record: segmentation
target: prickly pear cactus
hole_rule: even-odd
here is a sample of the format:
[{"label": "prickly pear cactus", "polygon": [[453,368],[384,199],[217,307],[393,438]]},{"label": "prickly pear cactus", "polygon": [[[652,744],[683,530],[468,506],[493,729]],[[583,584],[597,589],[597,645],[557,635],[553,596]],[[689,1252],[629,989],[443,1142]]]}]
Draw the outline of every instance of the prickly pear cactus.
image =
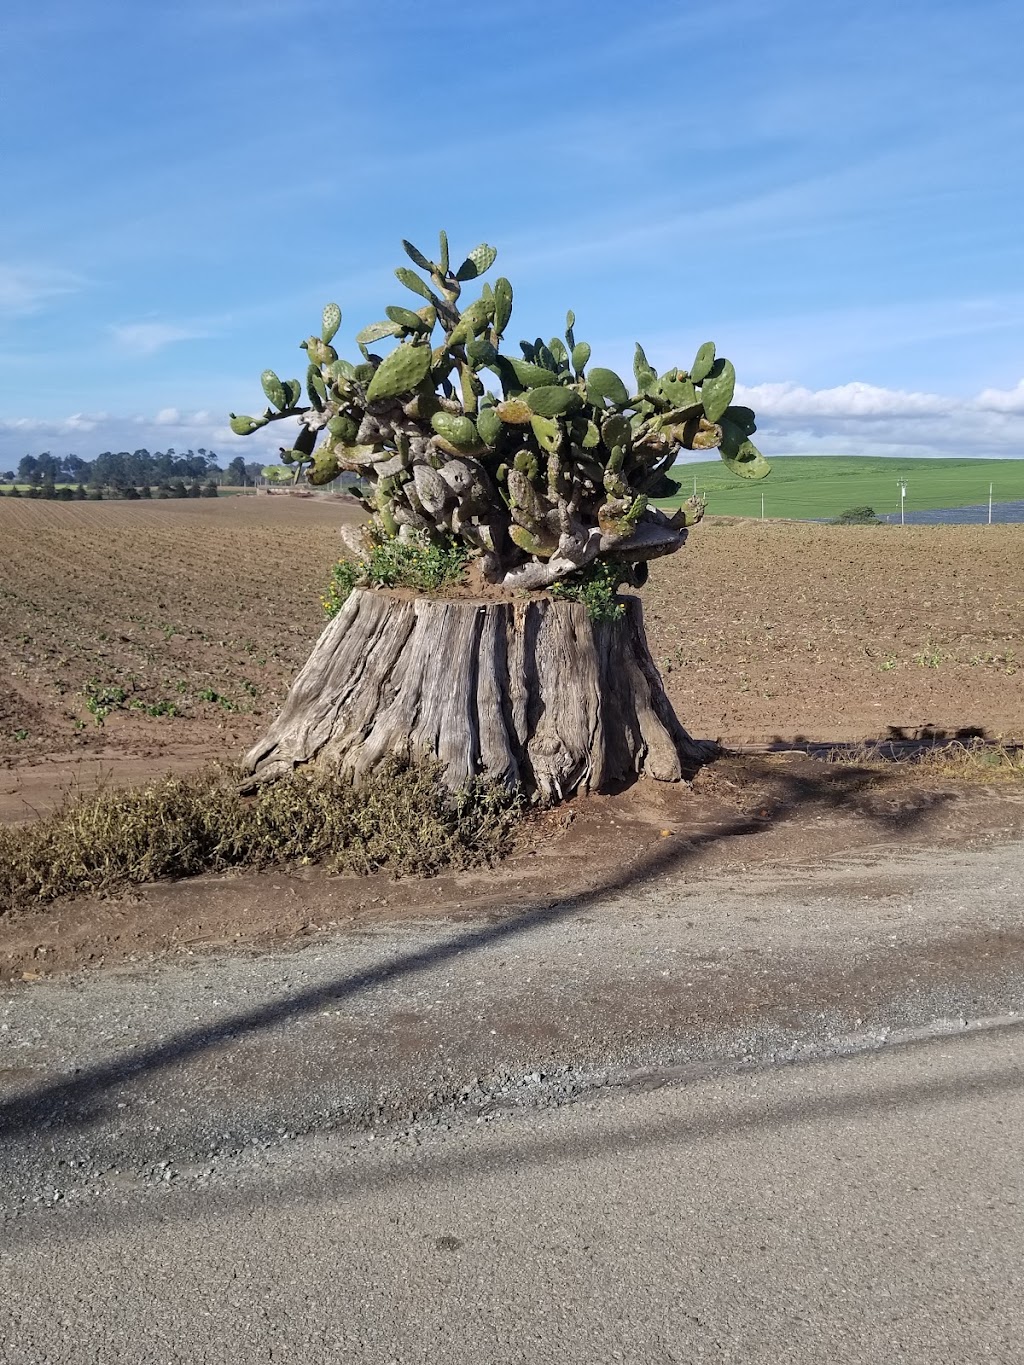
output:
[{"label": "prickly pear cactus", "polygon": [[[633,392],[615,371],[590,365],[591,347],[575,338],[575,314],[567,314],[565,339],[520,341],[521,356],[501,351],[512,310],[512,285],[502,277],[467,304],[462,287],[489,271],[498,252],[486,243],[472,249],[454,272],[450,266],[447,236],[442,232],[438,262],[404,241],[405,253],[421,273],[402,265],[395,276],[422,306],[390,305],[383,320],[364,328],[355,338],[360,360],[342,359],[332,343],[342,323],[341,310],[332,302],[324,308],[321,332],[301,344],[307,355],[306,404],[299,384],[265,370],[260,381],[270,405],[257,416],[231,415],[232,430],[244,436],[282,418],[299,418],[299,437],[281,457],[314,484],[328,483],[344,470],[358,472],[368,521],[362,533],[366,548],[389,539],[437,541],[455,538],[477,555],[486,579],[510,589],[542,590],[600,558],[620,567],[624,581],[643,581],[635,566],[679,549],[705,509],[697,498],[668,515],[650,502],[675,490],[667,475],[682,449],[719,451],[728,468],[742,478],[763,479],[770,467],[750,439],[756,428],[752,410],[733,404],[736,372],[709,341],[701,347],[689,371],[675,367],[659,376],[637,344]],[[370,348],[384,341],[393,344],[385,356]]]}]

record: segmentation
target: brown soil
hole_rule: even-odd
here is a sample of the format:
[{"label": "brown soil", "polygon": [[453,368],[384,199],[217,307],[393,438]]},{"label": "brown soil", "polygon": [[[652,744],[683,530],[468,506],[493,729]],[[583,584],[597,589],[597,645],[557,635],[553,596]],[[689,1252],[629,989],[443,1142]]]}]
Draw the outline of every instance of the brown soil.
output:
[{"label": "brown soil", "polygon": [[[64,792],[234,759],[264,731],[323,626],[320,598],[341,545],[336,528],[355,511],[315,499],[240,497],[202,502],[63,504],[0,500],[0,776],[0,820],[28,819],[54,805]],[[934,732],[1024,738],[1024,527],[861,528],[711,520],[696,530],[682,554],[654,563],[644,598],[649,643],[681,720],[694,735],[765,749],[804,737],[837,743]],[[324,876],[318,872],[215,879],[149,888],[122,899],[51,907],[0,919],[0,977],[12,978],[227,944],[257,944],[390,916],[497,912],[519,895],[568,896],[593,885],[613,885],[628,869],[671,867],[673,848],[703,846],[693,874],[718,861],[781,863],[883,840],[949,840],[1021,832],[1021,800],[942,786],[897,770],[883,775],[796,759],[746,757],[705,770],[694,789],[642,784],[620,797],[590,799],[533,821],[517,854],[499,870],[420,882]]]},{"label": "brown soil", "polygon": [[729,757],[702,771],[692,787],[643,781],[621,796],[583,798],[526,820],[516,852],[500,866],[427,879],[327,875],[317,868],[203,878],[147,886],[113,899],[60,903],[0,916],[0,981],[32,981],[81,969],[135,963],[166,954],[188,955],[219,950],[254,950],[341,930],[362,931],[384,921],[442,918],[498,918],[519,912],[527,902],[555,903],[598,890],[620,891],[637,881],[684,868],[694,882],[714,870],[786,869],[814,859],[872,848],[882,857],[895,847],[959,845],[1024,836],[1024,789],[1019,784],[998,788],[966,787],[895,763],[881,772],[852,764],[826,764],[802,755]]}]

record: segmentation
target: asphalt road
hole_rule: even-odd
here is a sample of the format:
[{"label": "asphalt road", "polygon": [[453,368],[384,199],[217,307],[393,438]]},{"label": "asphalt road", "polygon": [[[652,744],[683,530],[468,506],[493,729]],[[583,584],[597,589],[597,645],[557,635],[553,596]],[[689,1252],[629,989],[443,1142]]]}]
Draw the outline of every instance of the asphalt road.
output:
[{"label": "asphalt road", "polygon": [[1024,847],[1004,844],[973,851],[903,855],[895,849],[703,882],[665,876],[625,897],[513,907],[486,923],[423,922],[317,942],[290,953],[174,962],[16,988],[0,998],[0,1358],[6,1362],[349,1361],[1024,1361],[1021,1210],[1024,945],[1020,895]]},{"label": "asphalt road", "polygon": [[1023,1037],[1020,1027],[1008,1027],[849,1059],[784,1067],[650,1090],[623,1090],[547,1111],[525,1110],[407,1142],[321,1134],[237,1159],[216,1181],[114,1186],[82,1202],[60,1201],[9,1224],[0,1256],[4,1361],[11,1365],[44,1362],[531,1362],[929,1362],[1021,1361],[1024,1339]]}]

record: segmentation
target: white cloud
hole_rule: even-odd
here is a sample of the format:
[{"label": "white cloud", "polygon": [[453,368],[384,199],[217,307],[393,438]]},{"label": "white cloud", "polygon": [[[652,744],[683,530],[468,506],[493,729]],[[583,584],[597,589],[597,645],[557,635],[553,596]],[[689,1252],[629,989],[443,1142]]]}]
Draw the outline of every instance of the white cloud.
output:
[{"label": "white cloud", "polygon": [[89,460],[105,450],[166,449],[203,449],[216,452],[224,464],[239,453],[247,460],[264,461],[275,456],[280,447],[293,444],[296,425],[295,420],[283,420],[244,438],[232,432],[223,415],[203,409],[187,412],[169,406],[152,414],[117,415],[103,412],[46,419],[23,417],[0,421],[0,468],[12,467],[23,455],[49,449],[55,454],[74,453]]},{"label": "white cloud", "polygon": [[954,399],[936,394],[890,389],[855,381],[837,387],[813,390],[791,383],[768,383],[750,387],[738,386],[737,393],[741,401],[753,408],[759,415],[790,418],[854,418],[864,420],[896,416],[906,418],[936,416],[954,411],[961,403]]},{"label": "white cloud", "polygon": [[177,342],[204,339],[210,332],[200,327],[178,325],[153,321],[116,325],[109,328],[117,343],[125,349],[144,355],[150,355],[170,344]]},{"label": "white cloud", "polygon": [[981,409],[990,411],[1009,414],[1024,415],[1024,378],[1022,378],[1012,390],[985,389],[978,397],[975,404]]},{"label": "white cloud", "polygon": [[28,315],[39,311],[50,301],[78,291],[84,286],[85,280],[69,271],[48,267],[18,266],[0,263],[0,316],[15,317]]},{"label": "white cloud", "polygon": [[1024,457],[1024,380],[1011,390],[986,390],[971,398],[958,398],[926,392],[898,390],[857,382],[817,391],[791,383],[768,384],[736,389],[739,400],[754,408],[759,424],[758,444],[768,453],[832,453],[907,456],[954,456]]},{"label": "white cloud", "polygon": [[[756,410],[759,427],[757,442],[767,455],[792,453],[863,454],[909,457],[942,455],[1024,457],[1024,380],[1008,390],[987,389],[972,397],[959,398],[927,392],[893,389],[857,382],[817,390],[789,382],[740,387],[736,397]],[[205,448],[217,452],[223,463],[240,453],[248,460],[265,460],[294,441],[295,421],[273,423],[248,438],[232,433],[222,413],[203,409],[188,411],[169,406],[148,414],[75,413],[59,419],[18,418],[0,422],[0,467],[6,467],[26,453],[48,448],[91,458],[105,449]]]}]

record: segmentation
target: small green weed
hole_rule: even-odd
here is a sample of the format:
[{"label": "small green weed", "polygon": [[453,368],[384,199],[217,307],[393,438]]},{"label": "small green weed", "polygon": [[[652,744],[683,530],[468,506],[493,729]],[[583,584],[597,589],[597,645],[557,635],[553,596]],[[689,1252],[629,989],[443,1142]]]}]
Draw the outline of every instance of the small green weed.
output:
[{"label": "small green weed", "polygon": [[198,693],[198,699],[205,702],[214,703],[220,705],[222,709],[229,713],[236,712],[239,708],[231,699],[219,693],[213,687],[206,687]]},{"label": "small green weed", "polygon": [[383,587],[399,587],[431,592],[461,579],[470,555],[468,549],[451,540],[438,543],[390,539],[374,546],[367,558],[361,561],[340,561],[333,566],[331,581],[322,603],[326,614],[331,617],[337,614],[355,586],[362,583]]},{"label": "small green weed", "polygon": [[919,667],[938,668],[943,661],[943,655],[929,642],[926,648],[914,656],[914,661]]},{"label": "small green weed", "polygon": [[87,710],[93,715],[96,726],[101,727],[112,710],[123,707],[128,698],[128,693],[123,687],[103,684],[94,679],[87,682],[83,689],[83,693]]},{"label": "small green weed", "polygon": [[549,591],[552,598],[582,602],[586,607],[589,615],[593,621],[613,621],[621,618],[625,611],[625,603],[618,597],[617,590],[622,575],[605,561],[597,560],[552,585]]},{"label": "small green weed", "polygon": [[175,703],[169,700],[161,700],[154,703],[147,703],[134,698],[130,703],[130,709],[136,710],[151,717],[173,717],[181,714]]}]

